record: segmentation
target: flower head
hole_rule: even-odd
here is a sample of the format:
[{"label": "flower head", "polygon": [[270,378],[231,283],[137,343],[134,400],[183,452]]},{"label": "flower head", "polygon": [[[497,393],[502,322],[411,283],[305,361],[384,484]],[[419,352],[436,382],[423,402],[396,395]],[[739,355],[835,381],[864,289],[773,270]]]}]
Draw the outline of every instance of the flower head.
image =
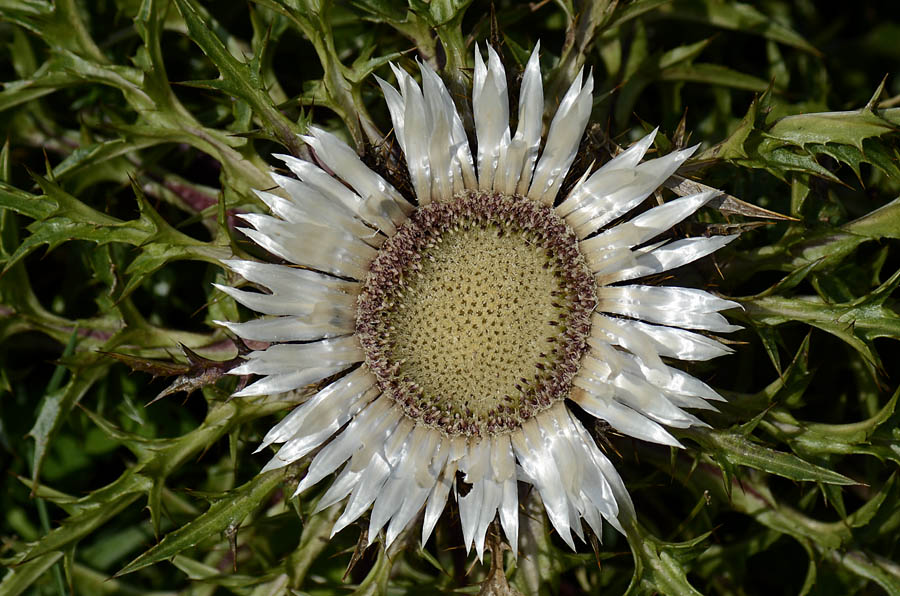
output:
[{"label": "flower head", "polygon": [[[642,162],[656,131],[579,180],[563,198],[557,196],[573,162],[591,110],[592,77],[579,73],[560,103],[542,141],[543,91],[536,47],[527,64],[520,89],[516,133],[510,131],[506,76],[498,55],[489,47],[487,65],[476,47],[472,102],[477,150],[473,156],[464,125],[442,80],[427,65],[420,65],[422,84],[394,66],[399,90],[379,79],[415,195],[406,197],[364,164],[351,148],[327,132],[313,128],[305,139],[321,166],[289,156],[278,156],[298,178],[272,175],[282,194],[258,192],[275,216],[251,214],[244,234],[291,265],[232,260],[226,266],[270,293],[219,287],[239,302],[270,317],[224,325],[244,339],[271,342],[230,372],[263,377],[235,395],[276,394],[336,377],[276,425],[260,445],[283,444],[265,469],[283,467],[318,449],[297,494],[341,470],[318,504],[320,510],[347,499],[334,533],[370,510],[369,535],[385,528],[388,545],[424,510],[422,541],[428,540],[452,490],[457,498],[465,544],[482,556],[487,528],[497,515],[510,544],[518,543],[518,482],[534,485],[559,536],[574,548],[573,533],[582,538],[582,519],[599,535],[603,518],[620,530],[635,512],[620,476],[569,407],[572,403],[626,435],[666,445],[680,445],[667,429],[703,424],[685,408],[712,408],[708,401],[722,399],[704,383],[665,363],[663,359],[706,360],[731,351],[700,331],[728,332],[734,329],[718,312],[738,305],[697,289],[643,285],[632,280],[672,269],[712,253],[735,237],[730,236],[654,242],[655,237],[701,208],[714,194],[703,193],[672,200],[612,228],[607,226],[639,205],[691,155],[693,148]],[[457,492],[457,476],[470,486]]]}]

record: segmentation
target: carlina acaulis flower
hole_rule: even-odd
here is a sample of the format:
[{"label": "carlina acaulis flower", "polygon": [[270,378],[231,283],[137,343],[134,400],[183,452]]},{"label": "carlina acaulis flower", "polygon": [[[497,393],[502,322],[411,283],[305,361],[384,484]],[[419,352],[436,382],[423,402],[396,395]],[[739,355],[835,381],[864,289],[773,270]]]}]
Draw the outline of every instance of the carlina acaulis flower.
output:
[{"label": "carlina acaulis flower", "polygon": [[[285,466],[318,449],[297,489],[298,494],[340,470],[318,503],[319,510],[347,500],[333,531],[338,532],[370,509],[369,537],[385,528],[387,546],[424,510],[422,541],[427,541],[452,491],[457,499],[465,544],[482,558],[487,528],[497,517],[514,552],[519,528],[518,483],[533,484],[558,535],[574,549],[573,533],[583,539],[582,519],[599,536],[603,519],[621,531],[636,515],[621,477],[568,406],[572,403],[627,436],[679,447],[667,429],[704,424],[685,408],[715,409],[708,401],[723,399],[703,382],[663,362],[667,359],[708,360],[731,350],[702,332],[729,332],[736,329],[718,312],[738,305],[698,289],[643,285],[633,280],[672,269],[713,253],[736,236],[688,238],[670,242],[653,240],[715,196],[710,192],[674,199],[613,227],[606,227],[639,205],[693,153],[694,147],[642,162],[656,131],[593,171],[587,171],[564,197],[557,196],[574,160],[592,108],[592,76],[579,73],[556,109],[546,139],[542,139],[543,90],[536,46],[521,82],[516,133],[510,131],[506,73],[497,54],[489,47],[487,65],[476,46],[472,101],[477,151],[473,156],[463,123],[442,80],[428,65],[420,64],[421,86],[406,72],[393,66],[399,89],[379,79],[414,191],[412,202],[362,162],[354,150],[328,132],[312,128],[304,139],[322,166],[290,156],[278,156],[297,177],[271,175],[283,193],[258,192],[275,215],[245,214],[245,235],[292,266],[233,259],[225,265],[268,293],[219,286],[222,291],[267,317],[241,323],[221,323],[243,339],[270,342],[230,373],[263,377],[234,395],[278,394],[336,377],[271,429],[259,449],[282,444],[264,471]],[[458,473],[469,486],[457,492]]]}]

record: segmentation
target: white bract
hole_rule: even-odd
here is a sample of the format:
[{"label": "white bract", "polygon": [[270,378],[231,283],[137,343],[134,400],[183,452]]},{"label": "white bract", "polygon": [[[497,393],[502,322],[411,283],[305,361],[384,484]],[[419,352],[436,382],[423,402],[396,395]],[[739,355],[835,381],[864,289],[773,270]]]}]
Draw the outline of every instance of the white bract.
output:
[{"label": "white bract", "polygon": [[[592,76],[579,73],[560,103],[542,143],[543,90],[536,47],[525,69],[520,89],[516,132],[510,131],[506,72],[497,54],[489,47],[487,64],[476,47],[472,102],[477,150],[473,155],[462,121],[443,82],[430,67],[421,64],[422,87],[406,72],[393,66],[399,90],[379,78],[415,196],[406,197],[362,162],[355,151],[331,134],[313,127],[304,139],[324,167],[288,156],[279,156],[297,178],[272,174],[280,193],[258,193],[274,215],[244,214],[246,236],[291,266],[232,259],[224,264],[266,293],[216,286],[240,303],[267,316],[243,323],[223,322],[238,337],[271,344],[250,354],[231,374],[261,376],[235,396],[274,394],[300,389],[338,375],[270,430],[259,449],[281,444],[264,471],[283,467],[318,450],[296,492],[300,494],[327,477],[335,478],[317,505],[320,510],[346,500],[335,533],[369,511],[369,537],[385,528],[388,545],[423,512],[422,541],[427,541],[452,492],[457,500],[465,543],[482,557],[488,525],[497,518],[515,551],[519,525],[519,483],[530,483],[538,491],[552,525],[573,549],[573,534],[583,539],[582,520],[599,536],[603,518],[620,531],[635,518],[631,499],[617,471],[567,405],[572,402],[625,435],[665,445],[681,446],[667,429],[705,424],[684,408],[715,409],[709,402],[722,399],[712,388],[661,359],[707,360],[732,351],[704,333],[736,330],[718,312],[739,306],[701,290],[639,284],[638,278],[672,269],[713,253],[736,236],[657,241],[658,236],[711,200],[713,192],[675,199],[610,228],[605,227],[642,203],[694,152],[694,147],[642,162],[655,137],[655,130],[593,172],[585,172],[564,198],[557,196],[575,158],[592,108]],[[435,331],[452,370],[429,373],[426,361],[400,390],[395,382],[412,363],[390,360],[394,344],[407,340],[397,313],[457,313],[446,306],[481,290],[464,286],[439,290],[441,277],[409,281],[444,254],[438,245],[456,242],[451,265],[472,251],[475,257],[458,279],[476,276],[485,267],[499,284],[515,274],[533,286],[531,328],[517,320],[518,295],[485,306],[484,325],[509,326],[505,341],[534,343],[520,334],[560,324],[540,319],[543,289],[556,278],[494,268],[489,258],[509,244],[512,263],[553,263],[571,238],[570,261],[559,266],[567,273],[585,271],[588,292],[562,284],[546,298],[564,319],[570,304],[586,304],[583,335],[548,337],[549,346],[573,341],[570,351],[522,347],[537,368],[569,365],[566,374],[519,373],[517,361],[505,361],[516,388],[498,388],[505,404],[474,396],[437,395],[426,385],[440,374],[440,387],[470,387],[465,376],[477,377],[475,363],[464,363],[466,350],[492,355],[494,338],[476,320],[468,330]],[[398,245],[413,223],[438,239],[420,250]],[[382,329],[383,354],[368,348],[362,329]],[[477,224],[446,205],[485,205]],[[535,254],[515,244],[532,232],[547,241]],[[398,307],[372,302],[385,291],[395,300],[422,301]],[[513,224],[503,215],[524,202],[530,210]],[[415,340],[426,346],[431,329],[418,329]],[[386,323],[362,320],[382,308]],[[406,266],[396,288],[386,276]],[[442,217],[445,228],[427,228]],[[477,243],[489,237],[490,251]],[[522,231],[537,217],[537,228]],[[496,239],[511,230],[512,240]]]}]

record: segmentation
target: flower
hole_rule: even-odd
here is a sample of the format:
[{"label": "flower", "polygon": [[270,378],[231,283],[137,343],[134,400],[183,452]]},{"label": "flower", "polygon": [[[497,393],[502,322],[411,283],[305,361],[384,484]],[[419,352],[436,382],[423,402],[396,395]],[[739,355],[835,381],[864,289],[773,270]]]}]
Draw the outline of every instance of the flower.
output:
[{"label": "flower", "polygon": [[443,82],[431,68],[420,63],[422,87],[405,71],[393,66],[400,90],[379,79],[414,191],[410,201],[332,134],[313,128],[304,139],[322,166],[290,156],[277,155],[298,178],[271,175],[284,194],[257,193],[275,215],[243,214],[249,238],[292,266],[231,259],[225,265],[270,294],[217,286],[244,306],[271,316],[242,323],[221,322],[241,338],[271,343],[268,348],[252,352],[231,374],[263,377],[234,395],[276,394],[334,378],[270,430],[259,449],[283,444],[264,470],[286,466],[319,448],[297,490],[297,495],[341,469],[318,503],[319,511],[347,499],[335,533],[370,509],[369,536],[385,528],[387,546],[424,510],[422,541],[427,541],[453,489],[458,502],[464,542],[482,557],[487,527],[498,515],[509,544],[518,544],[518,481],[533,484],[557,533],[574,549],[573,533],[582,538],[582,518],[598,536],[604,519],[620,531],[636,514],[622,479],[575,415],[571,403],[633,438],[679,447],[679,442],[665,429],[704,424],[684,408],[715,409],[708,401],[723,399],[703,382],[665,363],[662,359],[705,360],[731,352],[725,345],[696,331],[729,332],[735,329],[718,312],[738,305],[697,289],[636,284],[635,279],[678,267],[714,252],[736,236],[650,242],[713,198],[712,191],[675,199],[610,228],[605,227],[639,205],[693,153],[694,147],[642,162],[655,130],[595,171],[587,171],[562,200],[556,198],[572,164],[592,108],[592,76],[579,73],[558,106],[541,149],[543,93],[536,46],[523,74],[515,135],[510,132],[506,76],[498,55],[489,47],[487,65],[476,46],[472,102],[477,151],[473,156],[464,125]]}]

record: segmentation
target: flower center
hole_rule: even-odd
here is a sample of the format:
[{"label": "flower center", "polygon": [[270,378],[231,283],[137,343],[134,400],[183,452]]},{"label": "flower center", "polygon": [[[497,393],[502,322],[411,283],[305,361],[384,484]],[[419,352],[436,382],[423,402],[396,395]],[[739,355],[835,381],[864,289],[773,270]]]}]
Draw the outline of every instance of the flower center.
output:
[{"label": "flower center", "polygon": [[518,196],[466,192],[448,202],[434,203],[418,209],[382,247],[372,264],[358,302],[357,331],[369,365],[384,392],[391,396],[410,418],[453,435],[497,434],[518,428],[524,421],[568,396],[571,383],[585,349],[596,298],[593,280],[577,247],[577,236],[550,208]]}]

